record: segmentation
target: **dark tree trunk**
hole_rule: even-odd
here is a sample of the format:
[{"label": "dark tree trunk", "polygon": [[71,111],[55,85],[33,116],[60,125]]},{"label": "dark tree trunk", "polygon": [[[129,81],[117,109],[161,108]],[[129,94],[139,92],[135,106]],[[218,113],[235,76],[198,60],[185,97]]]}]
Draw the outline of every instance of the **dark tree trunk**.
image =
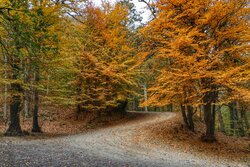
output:
[{"label": "dark tree trunk", "polygon": [[[33,123],[32,132],[40,133],[42,132],[40,127],[39,124],[38,118],[39,106],[39,95],[38,88],[34,88],[34,102],[33,117]],[[37,83],[38,85],[39,81],[39,72],[38,69],[35,73],[35,83]]]},{"label": "dark tree trunk", "polygon": [[216,96],[215,98],[213,95],[213,93],[207,93],[204,97],[204,118],[206,126],[206,133],[202,136],[202,140],[206,142],[212,142],[216,141],[215,134],[215,105],[212,106],[212,101],[215,101]]},{"label": "dark tree trunk", "polygon": [[184,105],[181,105],[181,109],[183,120],[184,123],[186,127],[189,127],[188,120],[187,119],[186,110]]},{"label": "dark tree trunk", "polygon": [[127,108],[128,100],[124,100],[126,101],[121,102],[120,107],[120,111],[124,117],[127,113],[126,110]]},{"label": "dark tree trunk", "polygon": [[193,115],[193,107],[192,106],[188,106],[187,109],[187,117],[189,125],[189,129],[194,132],[196,130],[194,130]]},{"label": "dark tree trunk", "polygon": [[193,115],[193,110],[192,106],[187,106],[187,110],[186,112],[186,107],[183,105],[181,105],[181,108],[183,120],[186,127],[190,130],[194,132],[196,130],[194,130]]},{"label": "dark tree trunk", "polygon": [[[5,134],[7,136],[18,136],[23,135],[23,133],[21,129],[20,122],[20,113],[21,107],[20,109],[21,101],[21,97],[22,89],[20,84],[16,82],[13,83],[11,84],[10,91],[13,93],[11,98],[10,107],[10,121],[9,126]],[[17,64],[19,63],[17,63],[13,65],[13,73],[12,78],[14,81],[17,79],[18,79],[19,68]]]},{"label": "dark tree trunk", "polygon": [[217,86],[215,84],[214,86],[213,79],[211,78],[204,78],[202,79],[201,80],[201,85],[202,83],[204,89],[208,89],[208,92],[205,93],[202,100],[203,101],[203,105],[204,119],[206,127],[206,131],[204,135],[202,136],[202,140],[206,142],[214,142],[216,141],[215,132],[215,122],[216,108],[215,103],[217,102],[218,96]]},{"label": "dark tree trunk", "polygon": [[214,124],[213,115],[211,111],[211,103],[207,103],[209,104],[205,104],[204,109],[204,118],[206,126],[206,132],[204,136],[203,135],[203,140],[208,142],[212,142],[215,141],[215,137],[214,126],[213,128]]}]

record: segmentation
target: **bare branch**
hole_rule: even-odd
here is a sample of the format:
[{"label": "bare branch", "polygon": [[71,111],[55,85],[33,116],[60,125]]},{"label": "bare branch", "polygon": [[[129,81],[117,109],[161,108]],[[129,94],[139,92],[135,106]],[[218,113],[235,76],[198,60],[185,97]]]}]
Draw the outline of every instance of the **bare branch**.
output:
[{"label": "bare branch", "polygon": [[146,1],[148,0],[138,0],[138,2],[141,2],[146,4],[151,13],[154,18],[156,18],[157,11],[155,7],[153,5],[152,7],[151,0]]}]

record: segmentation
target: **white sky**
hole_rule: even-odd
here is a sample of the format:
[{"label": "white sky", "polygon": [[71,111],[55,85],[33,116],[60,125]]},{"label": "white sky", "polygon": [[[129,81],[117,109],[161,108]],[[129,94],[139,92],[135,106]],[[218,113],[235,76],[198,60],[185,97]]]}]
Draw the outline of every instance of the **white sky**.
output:
[{"label": "white sky", "polygon": [[[145,7],[147,6],[143,3],[141,2],[137,2],[140,0],[133,0],[133,2],[135,5],[138,11],[143,11],[144,13],[142,15],[143,18],[143,22],[146,22],[148,19],[149,15],[149,11],[147,11]],[[96,5],[100,5],[101,4],[101,0],[93,0],[93,1]],[[114,2],[118,0],[109,0],[110,2]]]}]

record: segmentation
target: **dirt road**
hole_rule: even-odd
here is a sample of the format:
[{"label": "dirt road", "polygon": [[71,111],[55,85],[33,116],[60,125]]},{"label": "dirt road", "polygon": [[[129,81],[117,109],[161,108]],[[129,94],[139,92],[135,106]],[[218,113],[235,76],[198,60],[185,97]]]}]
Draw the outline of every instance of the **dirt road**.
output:
[{"label": "dirt road", "polygon": [[28,166],[32,167],[41,166],[47,167],[54,166],[69,166],[104,167],[108,166],[127,167],[133,166],[146,167],[179,167],[202,166],[206,167],[217,166],[243,166],[239,164],[228,164],[225,162],[215,162],[212,160],[207,160],[196,157],[191,154],[174,151],[171,149],[162,149],[149,147],[146,143],[137,143],[133,140],[136,133],[141,127],[165,120],[167,121],[176,115],[173,113],[149,113],[151,117],[143,117],[141,119],[114,126],[92,131],[82,134],[50,139],[28,140],[20,138],[0,138],[0,167],[10,166],[19,167]]}]

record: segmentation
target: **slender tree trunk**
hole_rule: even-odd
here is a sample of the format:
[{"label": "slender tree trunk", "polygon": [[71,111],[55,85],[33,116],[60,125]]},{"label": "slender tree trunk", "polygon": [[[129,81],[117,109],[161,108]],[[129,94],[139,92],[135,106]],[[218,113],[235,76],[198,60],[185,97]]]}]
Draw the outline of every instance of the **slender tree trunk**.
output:
[{"label": "slender tree trunk", "polygon": [[243,137],[244,135],[245,137],[245,130],[244,123],[242,115],[240,108],[240,104],[237,100],[236,105],[238,119],[238,123],[239,135]]},{"label": "slender tree trunk", "polygon": [[7,117],[8,113],[7,115],[8,111],[7,113],[8,108],[7,101],[7,92],[8,90],[7,85],[6,83],[4,90],[4,102],[3,109],[4,115],[3,116],[4,120],[7,120]]},{"label": "slender tree trunk", "polygon": [[244,133],[244,128],[242,127],[243,125],[241,121],[244,121],[239,118],[240,115],[239,111],[240,111],[239,107],[239,103],[236,101],[229,103],[230,114],[231,124],[231,130],[233,131],[233,135],[241,136],[244,135],[245,131]]},{"label": "slender tree trunk", "polygon": [[132,111],[136,111],[136,106],[135,97],[132,102]]},{"label": "slender tree trunk", "polygon": [[169,110],[167,111],[173,112],[173,104],[169,104]]},{"label": "slender tree trunk", "polygon": [[199,116],[201,121],[203,121],[203,117],[202,113],[204,113],[204,108],[203,107],[205,106],[201,105],[199,108]]},{"label": "slender tree trunk", "polygon": [[[27,89],[25,89],[24,92],[24,114],[25,118],[28,118],[29,116],[29,93]],[[24,75],[24,80],[25,84],[28,84],[29,82],[29,77],[28,79],[29,71],[27,67],[28,62],[29,63],[28,59],[26,63],[25,61],[24,67],[25,67],[24,71],[25,77]]]},{"label": "slender tree trunk", "polygon": [[185,105],[181,105],[181,109],[183,120],[184,123],[186,127],[189,127],[188,121],[186,113],[186,109]]},{"label": "slender tree trunk", "polygon": [[225,127],[222,114],[220,108],[218,111],[218,118],[220,126],[220,131],[224,133],[225,133]]},{"label": "slender tree trunk", "polygon": [[242,106],[241,112],[241,116],[244,120],[245,125],[247,130],[249,129],[249,123],[248,118],[246,112],[246,111]]},{"label": "slender tree trunk", "polygon": [[83,104],[81,95],[82,93],[83,77],[82,74],[83,76],[83,69],[77,77],[79,78],[77,78],[78,80],[77,79],[76,90],[77,94],[76,101],[77,102],[76,113],[77,115],[76,116],[78,120],[78,116],[82,111],[83,113],[83,108],[82,106]]},{"label": "slender tree trunk", "polygon": [[229,105],[230,113],[230,129],[232,132],[232,134],[235,134],[236,123],[235,108],[235,102],[231,102]]},{"label": "slender tree trunk", "polygon": [[[4,116],[3,114],[4,120],[7,120],[7,114],[8,116],[7,112],[8,108],[7,103],[8,90],[8,86],[6,83],[4,86],[4,103],[3,108]],[[7,79],[7,71],[5,68],[4,74],[4,78]],[[8,56],[4,55],[4,61],[6,65],[7,63],[7,57]]]},{"label": "slender tree trunk", "polygon": [[[18,136],[23,135],[23,133],[21,129],[20,122],[21,98],[22,89],[20,83],[16,82],[12,83],[11,82],[10,90],[12,94],[11,96],[10,107],[10,121],[9,126],[5,134],[7,136]],[[14,62],[13,66],[12,67],[13,71],[12,72],[12,77],[13,81],[16,81],[18,79],[19,71],[18,62]]]},{"label": "slender tree trunk", "polygon": [[49,94],[49,85],[50,79],[50,75],[48,75],[47,80],[46,93],[47,97]]},{"label": "slender tree trunk", "polygon": [[25,118],[28,118],[29,116],[29,107],[28,94],[27,90],[25,90],[24,97],[24,112]]},{"label": "slender tree trunk", "polygon": [[[147,94],[147,88],[146,84],[143,85],[144,91],[144,100],[146,103],[148,99]],[[146,113],[147,111],[148,113],[148,106],[146,106],[144,108]]]},{"label": "slender tree trunk", "polygon": [[[34,102],[33,117],[33,123],[32,132],[40,133],[42,132],[40,127],[39,124],[38,118],[39,104],[39,94],[38,89],[36,86],[34,89]],[[35,83],[38,85],[40,79],[39,76],[39,71],[40,70],[36,69],[35,76],[34,75],[35,81]]]},{"label": "slender tree trunk", "polygon": [[181,105],[181,108],[183,120],[186,127],[190,130],[194,132],[196,130],[194,130],[193,115],[193,108],[192,106],[188,106],[186,107],[185,105]]}]

